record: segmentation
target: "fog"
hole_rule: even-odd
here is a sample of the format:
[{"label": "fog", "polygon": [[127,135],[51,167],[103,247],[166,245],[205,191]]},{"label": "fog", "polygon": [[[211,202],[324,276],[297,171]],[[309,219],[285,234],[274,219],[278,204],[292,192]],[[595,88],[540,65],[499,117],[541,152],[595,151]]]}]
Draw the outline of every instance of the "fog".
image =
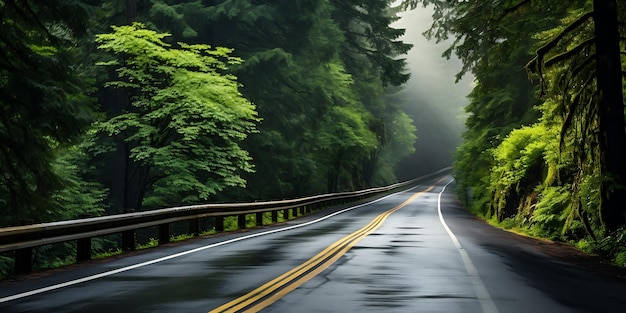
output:
[{"label": "fog", "polygon": [[405,86],[400,96],[406,103],[406,111],[414,121],[417,131],[416,152],[402,161],[398,166],[397,175],[398,179],[403,180],[411,179],[428,172],[448,166],[452,164],[452,154],[461,141],[461,134],[464,128],[465,116],[463,108],[467,105],[468,101],[466,97],[471,91],[473,78],[469,75],[464,76],[461,81],[455,84],[455,75],[461,70],[461,63],[457,58],[445,59],[441,54],[450,46],[450,42],[441,42],[429,41],[422,35],[430,26],[432,22],[432,11],[428,8],[419,7],[414,10],[402,13],[402,18],[393,25],[393,27],[407,29],[403,41],[414,45],[407,57],[411,78]]}]

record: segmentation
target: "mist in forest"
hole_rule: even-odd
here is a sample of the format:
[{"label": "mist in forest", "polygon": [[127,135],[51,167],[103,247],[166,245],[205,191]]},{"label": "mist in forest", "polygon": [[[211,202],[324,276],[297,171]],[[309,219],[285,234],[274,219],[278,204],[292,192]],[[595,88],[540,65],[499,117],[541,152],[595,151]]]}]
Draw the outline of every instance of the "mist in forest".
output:
[{"label": "mist in forest", "polygon": [[411,78],[400,93],[399,97],[405,102],[407,114],[412,118],[417,129],[417,140],[415,144],[415,153],[401,161],[396,168],[398,180],[406,180],[451,165],[453,152],[461,142],[461,134],[464,128],[465,114],[463,109],[468,101],[466,97],[472,89],[472,76],[466,74],[461,81],[455,84],[455,76],[461,68],[461,62],[454,57],[448,60],[441,55],[450,45],[450,41],[437,43],[428,40],[422,35],[430,26],[432,22],[431,15],[432,11],[428,8],[419,7],[414,10],[402,13],[402,18],[392,27],[407,29],[403,40],[414,45],[407,57]]}]

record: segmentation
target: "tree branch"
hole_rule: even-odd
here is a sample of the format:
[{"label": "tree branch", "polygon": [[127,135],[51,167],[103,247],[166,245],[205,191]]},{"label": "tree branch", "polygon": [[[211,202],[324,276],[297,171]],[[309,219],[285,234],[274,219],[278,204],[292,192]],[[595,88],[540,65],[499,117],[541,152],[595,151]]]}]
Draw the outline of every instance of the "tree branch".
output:
[{"label": "tree branch", "polygon": [[555,37],[542,46],[536,51],[536,56],[532,60],[527,63],[526,68],[529,69],[535,68],[535,69],[542,77],[542,73],[540,65],[543,65],[543,59],[547,53],[554,49],[563,38],[570,33],[575,29],[583,24],[587,22],[592,18],[593,12],[587,12],[580,17],[569,25],[561,32]]},{"label": "tree branch", "polygon": [[544,61],[544,67],[550,67],[555,64],[567,59],[572,56],[578,54],[584,49],[588,47],[594,42],[596,38],[592,36],[592,38],[586,40],[570,50],[567,51],[559,54],[549,59]]},{"label": "tree branch", "polygon": [[[575,116],[574,112],[580,104],[580,97],[582,93],[589,84],[593,79],[596,75],[590,74],[583,85],[575,95],[572,100],[566,113],[562,126],[560,133],[560,144],[562,148],[564,146],[565,134],[570,128],[574,117]],[[589,103],[593,101],[593,97],[590,97]]]}]

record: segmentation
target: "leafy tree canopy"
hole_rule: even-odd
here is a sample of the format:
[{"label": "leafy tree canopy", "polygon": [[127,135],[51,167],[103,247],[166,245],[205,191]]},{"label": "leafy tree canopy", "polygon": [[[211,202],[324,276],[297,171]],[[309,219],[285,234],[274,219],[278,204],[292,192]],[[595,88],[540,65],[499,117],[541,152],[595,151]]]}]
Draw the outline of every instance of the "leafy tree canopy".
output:
[{"label": "leafy tree canopy", "polygon": [[220,47],[213,49],[207,45],[189,45],[179,42],[178,49],[162,41],[169,35],[146,29],[141,23],[125,26],[114,26],[112,33],[98,35],[96,40],[99,48],[117,57],[113,60],[99,64],[115,68],[118,79],[109,82],[107,86],[125,89],[130,98],[130,105],[125,112],[97,124],[97,128],[106,135],[121,136],[129,148],[129,158],[131,165],[127,173],[127,181],[139,180],[141,187],[129,203],[140,209],[146,196],[148,206],[165,205],[168,199],[182,198],[182,202],[192,202],[207,198],[227,186],[242,186],[246,183],[237,173],[253,171],[249,154],[238,145],[249,134],[255,131],[255,124],[258,120],[254,106],[239,93],[236,78],[226,72],[228,66],[241,63],[241,59],[229,56],[232,50]]}]

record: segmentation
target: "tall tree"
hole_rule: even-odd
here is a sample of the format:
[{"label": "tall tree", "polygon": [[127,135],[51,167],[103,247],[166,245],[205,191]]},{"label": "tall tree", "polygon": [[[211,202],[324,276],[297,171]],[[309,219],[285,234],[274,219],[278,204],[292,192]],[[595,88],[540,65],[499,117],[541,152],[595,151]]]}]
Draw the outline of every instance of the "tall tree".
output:
[{"label": "tall tree", "polygon": [[79,39],[84,35],[89,15],[86,6],[79,1],[44,1],[8,0],[0,2],[0,170],[0,206],[2,210],[0,224],[15,223],[21,219],[40,220],[49,218],[45,211],[61,210],[54,203],[52,194],[63,188],[63,180],[54,169],[55,151],[76,143],[91,118],[91,102],[83,93],[86,88],[79,74],[75,61],[79,56]]},{"label": "tall tree", "polygon": [[[561,108],[566,116],[562,128],[561,134],[574,133],[579,150],[583,157],[578,157],[579,162],[590,162],[597,167],[602,178],[600,212],[604,224],[609,231],[613,231],[626,223],[626,208],[623,204],[626,200],[626,166],[623,162],[626,156],[623,146],[626,142],[624,115],[624,103],[622,73],[622,64],[620,56],[620,37],[617,1],[593,1],[591,8],[582,7],[576,18],[565,26],[537,50],[537,57],[529,63],[530,69],[538,72],[543,80],[543,70],[568,64],[570,70],[560,72],[559,83],[555,87],[560,94],[571,94],[571,97],[564,97]],[[574,127],[574,120],[579,120],[585,125],[581,128]],[[593,151],[587,158],[583,151]],[[569,42],[573,38],[576,45]]]},{"label": "tall tree", "polygon": [[98,128],[105,134],[122,137],[128,158],[124,169],[126,190],[124,208],[141,209],[144,204],[151,206],[171,205],[206,200],[212,195],[228,186],[243,186],[245,182],[239,173],[252,171],[249,154],[238,145],[249,134],[255,131],[256,114],[255,107],[239,93],[236,77],[226,72],[229,66],[240,63],[241,59],[230,56],[230,49],[220,47],[213,49],[206,45],[187,45],[181,42],[178,49],[161,41],[169,34],[162,34],[146,29],[139,22],[128,26],[113,27],[113,33],[97,35],[99,48],[117,57],[113,61],[100,63],[115,68],[118,78],[110,82],[107,86],[124,89],[129,97],[129,105],[124,112],[98,124]]}]

